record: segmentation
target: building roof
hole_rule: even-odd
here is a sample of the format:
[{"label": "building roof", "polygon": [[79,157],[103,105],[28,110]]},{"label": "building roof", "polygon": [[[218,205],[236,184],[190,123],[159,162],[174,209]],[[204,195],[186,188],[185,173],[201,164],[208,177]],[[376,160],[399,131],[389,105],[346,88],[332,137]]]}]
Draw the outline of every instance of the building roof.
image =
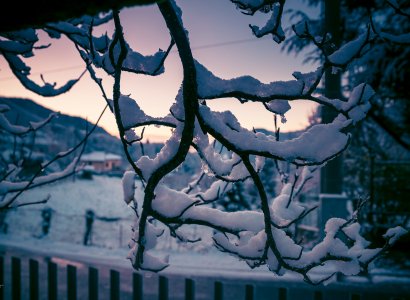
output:
[{"label": "building roof", "polygon": [[80,161],[89,162],[102,162],[114,160],[122,160],[122,157],[118,155],[101,151],[96,151],[88,154],[83,154],[81,157]]}]

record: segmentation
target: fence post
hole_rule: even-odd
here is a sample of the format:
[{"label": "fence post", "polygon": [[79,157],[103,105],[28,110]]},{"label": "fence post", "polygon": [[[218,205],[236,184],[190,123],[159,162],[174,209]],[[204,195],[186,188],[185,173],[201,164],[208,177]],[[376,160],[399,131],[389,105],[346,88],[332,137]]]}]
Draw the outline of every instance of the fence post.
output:
[{"label": "fence post", "polygon": [[134,273],[133,276],[133,300],[142,300],[143,298],[143,288],[142,275],[137,273]]},{"label": "fence post", "polygon": [[287,288],[279,288],[279,298],[277,299],[282,300],[287,300]]},{"label": "fence post", "polygon": [[[376,202],[374,198],[374,172],[375,158],[375,154],[371,154],[370,157],[370,189],[369,193],[370,197],[369,202],[366,206],[371,212],[373,209],[373,204]],[[373,213],[369,212],[366,217],[367,220],[366,221],[373,225]]]},{"label": "fence post", "polygon": [[163,276],[159,276],[159,300],[168,300],[168,278]]},{"label": "fence post", "polygon": [[315,291],[314,294],[314,300],[323,300],[323,292],[321,291]]},{"label": "fence post", "polygon": [[54,263],[49,261],[48,266],[48,299],[51,300],[57,300],[57,265]]},{"label": "fence post", "polygon": [[35,260],[30,259],[29,262],[29,286],[30,296],[30,300],[38,300],[39,298],[39,271],[38,262]]},{"label": "fence post", "polygon": [[351,294],[350,296],[350,300],[361,300],[362,299],[361,294]]},{"label": "fence post", "polygon": [[12,299],[15,300],[20,300],[21,296],[21,266],[20,259],[13,257],[12,258]]},{"label": "fence post", "polygon": [[98,270],[94,268],[90,267],[89,270],[89,300],[98,300]]},{"label": "fence post", "polygon": [[214,299],[217,300],[223,300],[223,283],[219,282],[215,282],[215,292]]},{"label": "fence post", "polygon": [[245,298],[247,300],[253,300],[254,298],[254,286],[252,285],[246,285],[246,289]]},{"label": "fence post", "polygon": [[185,300],[195,300],[195,281],[191,279],[186,279],[185,282]]},{"label": "fence post", "polygon": [[4,257],[2,256],[0,256],[0,287],[1,285],[0,292],[0,300],[4,300]]},{"label": "fence post", "polygon": [[76,300],[77,296],[77,292],[76,281],[77,281],[76,274],[76,267],[71,265],[67,265],[67,300]]},{"label": "fence post", "polygon": [[119,300],[120,298],[120,282],[119,284],[120,279],[120,275],[118,271],[112,270],[110,272],[110,288],[111,300]]}]

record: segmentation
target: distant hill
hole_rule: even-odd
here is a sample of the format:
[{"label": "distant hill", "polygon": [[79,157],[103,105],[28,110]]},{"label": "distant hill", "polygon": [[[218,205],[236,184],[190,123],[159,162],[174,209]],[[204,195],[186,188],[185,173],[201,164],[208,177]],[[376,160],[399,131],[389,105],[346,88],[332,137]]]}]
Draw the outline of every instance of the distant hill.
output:
[{"label": "distant hill", "polygon": [[[86,133],[86,121],[88,124],[88,131],[95,125],[82,118],[61,114],[36,133],[34,151],[39,155],[50,158],[57,154],[58,152],[65,151],[73,147],[83,139]],[[3,113],[11,124],[27,126],[30,121],[38,122],[48,117],[53,111],[40,105],[29,99],[13,98],[0,97],[0,104],[4,104],[10,107],[10,111]],[[88,139],[85,152],[100,151],[104,151],[116,154],[123,155],[122,146],[120,140],[116,137],[111,135],[102,128],[98,126]],[[14,140],[11,135],[1,134],[0,149],[2,152],[9,151],[14,143]],[[17,142],[21,147],[29,145],[33,136],[32,134],[23,139],[18,138]],[[62,159],[61,163],[64,165],[70,162],[72,158]]]},{"label": "distant hill", "polygon": [[[4,104],[10,107],[10,111],[5,114],[10,123],[15,124],[17,119],[17,125],[27,126],[28,122],[31,121],[37,122],[42,120],[48,117],[50,113],[54,112],[54,111],[44,107],[31,100],[27,99],[17,98],[10,98],[0,97],[0,104]],[[79,130],[85,130],[86,122],[83,118],[60,114],[59,118],[56,119],[52,122],[54,126],[60,125],[64,128],[75,128]],[[98,126],[94,132],[109,135],[104,129]],[[88,123],[88,128],[92,128],[93,124],[87,121]]]},{"label": "distant hill", "polygon": [[[64,114],[60,114],[60,116],[38,131],[36,133],[34,150],[37,155],[50,159],[60,152],[65,151],[73,147],[85,137],[86,122],[89,129],[93,128],[94,124],[80,117],[71,116]],[[11,124],[27,126],[30,121],[38,122],[45,119],[54,111],[44,107],[30,99],[0,97],[0,104],[4,104],[10,107],[10,110],[4,114]],[[97,127],[88,139],[85,153],[89,153],[95,151],[103,151],[115,154],[120,155],[125,159],[123,148],[120,139],[111,135],[101,127]],[[0,152],[3,154],[11,152],[14,146],[14,140],[12,136],[8,134],[2,134],[0,129]],[[153,159],[163,146],[161,143],[144,143],[144,154]],[[129,147],[130,153],[135,162],[142,155],[141,148],[138,142],[134,147]],[[21,146],[27,147],[33,135],[29,135],[24,139],[17,138],[17,143]],[[74,156],[78,155],[79,151],[72,156],[60,161],[63,165],[69,164]]]}]

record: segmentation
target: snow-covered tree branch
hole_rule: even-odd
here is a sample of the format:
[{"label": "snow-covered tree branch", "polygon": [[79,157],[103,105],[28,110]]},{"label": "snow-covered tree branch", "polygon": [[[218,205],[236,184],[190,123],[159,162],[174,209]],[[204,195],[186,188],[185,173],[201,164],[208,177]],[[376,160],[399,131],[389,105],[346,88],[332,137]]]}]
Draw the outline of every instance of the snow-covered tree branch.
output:
[{"label": "snow-covered tree branch", "polygon": [[31,68],[26,65],[19,56],[28,57],[34,56],[33,49],[37,49],[46,48],[51,45],[35,47],[34,44],[39,41],[34,29],[26,29],[22,30],[3,34],[0,35],[8,40],[0,40],[0,53],[7,61],[14,74],[25,87],[35,93],[47,97],[53,97],[64,93],[70,90],[79,79],[83,76],[84,72],[80,75],[78,79],[70,80],[64,85],[55,89],[56,83],[52,84],[45,82],[42,75],[41,77],[45,85],[40,86],[28,78]]},{"label": "snow-covered tree branch", "polygon": [[[299,272],[309,284],[319,284],[331,278],[332,274],[314,283],[309,273],[312,269],[332,262],[337,270],[349,275],[366,271],[374,260],[392,246],[397,238],[409,231],[400,227],[388,231],[386,235],[386,246],[379,249],[367,249],[368,243],[359,234],[360,226],[357,222],[357,212],[349,220],[331,219],[326,226],[326,238],[310,251],[306,252],[291,238],[295,223],[315,209],[301,207],[294,199],[303,186],[312,176],[311,172],[346,149],[350,141],[350,136],[345,130],[363,119],[370,107],[369,100],[373,95],[372,88],[364,83],[355,88],[348,101],[315,96],[313,94],[327,67],[337,72],[344,71],[353,60],[365,54],[374,36],[370,30],[326,57],[324,65],[316,71],[306,74],[295,72],[293,81],[264,84],[249,76],[226,80],[220,79],[193,58],[188,41],[188,32],[183,26],[180,10],[174,1],[157,3],[177,47],[184,69],[184,80],[168,116],[157,120],[154,124],[174,127],[173,133],[159,154],[153,160],[144,155],[136,162],[131,162],[135,172],[146,183],[143,208],[137,208],[133,193],[134,182],[126,175],[123,182],[126,202],[134,205],[137,212],[132,235],[129,245],[131,249],[128,256],[136,270],[160,271],[168,266],[168,257],[161,259],[152,255],[149,250],[155,248],[156,240],[164,232],[147,221],[150,216],[168,226],[172,236],[186,242],[194,242],[175,229],[184,224],[195,224],[210,227],[220,232],[214,235],[215,246],[220,250],[246,261],[251,268],[266,264],[272,272],[282,275],[287,271]],[[340,113],[333,123],[325,125],[316,125],[295,140],[280,142],[276,137],[272,137],[243,128],[231,112],[214,112],[206,105],[206,101],[217,101],[227,97],[235,97],[242,103],[248,101],[264,102],[266,110],[283,116],[289,109],[288,100],[304,99],[326,105]],[[123,139],[126,129],[155,120],[141,111],[131,98],[120,94],[120,83],[122,66],[126,60],[128,48],[124,40],[118,12],[114,12],[116,31],[110,49],[119,47],[119,56],[111,58],[111,64],[115,65],[114,110],[120,134]],[[205,175],[219,178],[206,192],[191,193],[192,189],[202,179],[203,175],[181,192],[161,185],[160,180],[183,162],[191,144],[203,161]],[[208,205],[230,190],[234,181],[244,180],[250,177],[254,181],[262,201],[262,211],[223,212]],[[296,186],[299,176],[295,176],[294,182],[285,184],[280,195],[270,204],[258,172],[262,169],[266,157],[286,161],[298,166],[304,166],[301,182]],[[318,49],[324,52],[324,44],[329,43],[330,37],[312,37],[307,21],[294,26],[295,33],[302,38],[313,39]],[[209,143],[210,136],[233,153],[232,158],[225,160]],[[350,248],[338,238],[338,234],[345,234],[355,244]],[[253,11],[251,5],[240,2],[240,8],[249,10],[252,15],[260,6]],[[128,148],[124,141],[124,149]]]},{"label": "snow-covered tree branch", "polygon": [[[388,41],[395,44],[408,45],[410,44],[410,32],[405,34],[397,35],[392,34],[388,33],[382,31],[378,24],[371,19],[371,23],[373,31],[383,40]],[[402,10],[396,0],[386,0],[386,1],[390,7],[392,7],[397,15],[400,15],[410,19],[410,14],[406,13],[403,9]]]},{"label": "snow-covered tree branch", "polygon": [[[367,115],[371,121],[377,124],[402,147],[410,151],[410,144],[408,140],[409,130],[404,122],[396,122],[398,114],[404,119],[408,119],[408,107],[407,90],[403,88],[406,81],[407,62],[409,39],[409,3],[405,1],[376,0],[370,6],[363,1],[347,2],[342,2],[341,15],[342,22],[341,27],[342,44],[346,43],[355,37],[364,33],[364,29],[370,33],[372,47],[367,47],[368,55],[363,56],[348,65],[350,72],[346,73],[348,84],[344,87],[344,91],[351,91],[359,83],[366,82],[373,87],[377,94],[372,100],[372,106]],[[298,38],[297,34],[286,39],[283,48],[290,52],[298,52],[310,45],[320,43],[327,34],[323,17],[315,20],[311,19],[301,11],[295,11],[290,19],[301,18],[308,21],[312,37],[319,36],[318,42],[311,38],[303,39]],[[317,48],[309,52],[305,61],[324,61],[327,57],[321,49]],[[390,101],[395,101],[394,107],[398,107],[395,113],[391,114]],[[319,1],[309,0],[310,5],[317,5]],[[327,39],[328,46],[336,49],[329,39]],[[290,34],[293,28],[287,28],[286,33]]]},{"label": "snow-covered tree branch", "polygon": [[[371,106],[370,100],[374,93],[371,87],[364,83],[355,87],[348,100],[327,98],[314,93],[326,70],[330,68],[335,72],[344,72],[354,60],[367,54],[375,35],[369,24],[365,32],[328,56],[325,47],[331,43],[331,35],[315,36],[307,20],[294,24],[293,29],[298,38],[310,40],[325,57],[323,65],[310,73],[293,72],[295,80],[264,83],[248,75],[226,80],[218,77],[193,57],[187,31],[182,22],[182,10],[171,0],[156,3],[170,32],[171,43],[166,51],[160,51],[151,56],[145,56],[133,50],[125,40],[119,11],[113,11],[107,18],[114,18],[115,31],[112,37],[93,38],[93,26],[106,20],[90,19],[49,24],[43,29],[58,38],[62,33],[73,42],[85,64],[89,74],[102,91],[104,99],[114,115],[125,154],[133,170],[125,173],[123,179],[124,201],[132,206],[136,214],[131,236],[129,257],[135,269],[156,272],[163,270],[169,265],[167,256],[162,259],[155,256],[149,251],[155,247],[157,240],[165,231],[148,222],[154,218],[168,227],[172,236],[183,242],[195,242],[177,229],[181,226],[195,224],[209,227],[217,231],[213,238],[217,249],[243,260],[252,268],[265,265],[275,274],[282,275],[289,271],[301,274],[307,283],[316,285],[329,280],[334,274],[329,274],[317,282],[311,279],[311,271],[326,264],[333,264],[336,270],[348,275],[355,275],[370,269],[374,260],[388,250],[398,239],[410,231],[401,227],[389,229],[385,235],[386,246],[376,249],[368,249],[369,243],[361,236],[357,215],[364,201],[350,219],[332,219],[327,222],[323,241],[309,251],[305,251],[293,237],[296,223],[317,208],[305,208],[295,198],[316,170],[348,148],[351,138],[348,129],[364,119]],[[214,112],[206,103],[210,101],[222,101],[228,97],[234,97],[241,103],[248,101],[261,102],[269,112],[280,115],[285,122],[285,113],[291,108],[288,101],[299,100],[312,101],[329,107],[340,114],[331,124],[316,124],[296,139],[285,141],[279,140],[279,129],[276,137],[242,127],[232,112]],[[183,81],[168,115],[159,118],[146,115],[134,99],[121,93],[122,72],[131,72],[137,75],[155,76],[164,72],[164,62],[175,43],[183,68]],[[246,14],[252,15],[259,11],[273,13],[265,27],[250,26],[257,38],[271,33],[276,43],[286,39],[280,23],[286,0],[230,0]],[[261,199],[261,211],[224,212],[210,205],[231,190],[234,182],[243,181],[252,178]],[[128,150],[133,142],[142,140],[134,132],[134,128],[151,125],[172,127],[172,134],[155,158],[144,156],[134,162]],[[288,176],[283,173],[283,187],[279,196],[269,199],[260,176],[265,160],[270,158],[276,161],[285,161],[302,168],[301,175],[295,175],[292,183],[288,181]],[[183,163],[191,147],[196,150],[202,161],[203,174],[183,190],[178,191],[161,184],[161,180]],[[99,68],[114,77],[113,98],[109,99],[102,84],[102,79],[98,78],[93,68]],[[143,206],[139,208],[134,197],[136,174],[143,183],[144,192]],[[207,191],[192,192],[205,175],[218,178]],[[211,143],[212,138],[233,154],[227,160]],[[340,235],[346,236],[354,244],[350,247],[340,239]],[[27,186],[36,185],[34,178]]]}]

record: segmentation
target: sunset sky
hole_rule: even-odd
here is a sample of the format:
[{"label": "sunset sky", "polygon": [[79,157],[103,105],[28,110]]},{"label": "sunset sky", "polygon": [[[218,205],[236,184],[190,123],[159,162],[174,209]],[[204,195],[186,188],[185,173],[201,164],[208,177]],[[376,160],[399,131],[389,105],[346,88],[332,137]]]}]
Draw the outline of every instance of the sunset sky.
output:
[{"label": "sunset sky", "polygon": [[[317,69],[318,65],[302,64],[305,57],[303,53],[295,58],[294,54],[289,55],[281,51],[282,46],[272,41],[271,36],[258,39],[252,35],[249,24],[263,26],[268,16],[258,12],[252,17],[244,15],[228,0],[176,0],[183,12],[183,22],[188,31],[194,58],[219,77],[227,79],[245,75],[250,75],[265,83],[281,80],[291,80],[293,71],[309,72]],[[25,89],[12,73],[4,58],[0,56],[0,96],[29,98],[46,107],[67,114],[89,118],[90,122],[95,122],[105,105],[99,89],[87,73],[68,93],[52,98],[41,97]],[[134,74],[123,72],[121,86],[121,92],[132,97],[147,114],[157,117],[167,115],[182,81],[182,66],[175,47],[165,62],[165,73],[155,77]],[[35,56],[24,60],[31,68],[31,79],[41,84],[40,73],[44,75],[45,80],[60,86],[68,80],[76,78],[84,71],[85,65],[74,46],[67,38],[51,39],[41,29],[38,33],[40,41],[36,46],[53,43],[48,49],[35,50]],[[120,16],[126,39],[133,50],[145,55],[152,55],[160,48],[166,50],[170,41],[169,32],[156,5],[128,8],[121,11]],[[217,111],[232,110],[243,127],[273,129],[273,121],[272,114],[266,111],[261,103],[251,103],[241,104],[235,99],[218,99],[207,102],[208,106]],[[288,122],[280,126],[282,132],[298,130],[307,126],[307,117],[317,104],[306,101],[292,101],[292,108],[286,115]],[[301,9],[311,17],[318,17],[320,8],[310,7],[301,0],[297,0],[285,5],[285,9]],[[146,132],[145,137],[152,141],[162,141],[170,135],[169,128],[158,128],[151,126]],[[118,135],[113,115],[108,110],[99,124],[113,135]],[[113,79],[100,71],[96,75],[102,78],[107,95],[112,98]],[[94,35],[98,36],[106,32],[111,37],[114,29],[113,21],[95,28]],[[284,29],[291,25],[287,20],[289,15],[285,15],[283,25]]]}]

